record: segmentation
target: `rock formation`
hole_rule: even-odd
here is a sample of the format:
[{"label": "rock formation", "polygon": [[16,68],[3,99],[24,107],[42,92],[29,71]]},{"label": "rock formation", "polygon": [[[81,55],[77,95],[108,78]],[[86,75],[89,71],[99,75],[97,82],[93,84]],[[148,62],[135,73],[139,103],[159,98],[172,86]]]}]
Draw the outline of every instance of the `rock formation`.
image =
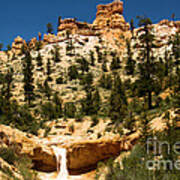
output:
[{"label": "rock formation", "polygon": [[32,159],[34,164],[34,169],[47,172],[50,171],[56,171],[56,160],[54,152],[52,146],[56,146],[67,149],[67,162],[70,173],[77,174],[88,170],[95,167],[99,161],[115,156],[119,155],[120,152],[130,150],[134,144],[140,136],[140,132],[137,132],[124,138],[119,138],[119,136],[112,139],[106,139],[94,140],[71,142],[63,144],[59,141],[52,143],[49,138],[49,142],[45,139],[38,139],[37,137],[23,133],[19,131],[3,125],[0,125],[0,144],[8,147],[8,146],[12,144],[16,144],[19,154],[26,155]]},{"label": "rock formation", "polygon": [[63,34],[62,32],[68,31],[74,34],[89,35],[93,35],[102,34],[104,33],[104,29],[119,29],[123,31],[125,31],[129,30],[129,24],[125,22],[123,15],[123,2],[119,1],[115,1],[111,3],[106,5],[98,5],[97,8],[97,12],[95,22],[94,20],[93,24],[89,24],[85,22],[79,22],[75,20],[77,19],[66,19],[62,20],[60,19],[58,30],[59,34]]},{"label": "rock formation", "polygon": [[94,26],[100,29],[106,28],[110,28],[114,29],[118,28],[122,30],[123,31],[127,31],[129,28],[128,24],[125,21],[123,15],[123,2],[119,1],[115,1],[111,3],[106,5],[98,5],[97,8],[97,12],[95,21],[93,23]]},{"label": "rock formation", "polygon": [[[38,113],[41,104],[46,105],[45,103],[49,102],[48,98],[43,88],[47,79],[52,79],[47,83],[53,93],[56,92],[62,101],[62,107],[64,108],[65,104],[69,102],[74,103],[77,107],[81,106],[80,102],[85,99],[86,93],[82,84],[82,79],[78,78],[70,80],[69,71],[75,65],[79,75],[83,72],[81,63],[77,62],[83,58],[89,62],[88,72],[93,74],[93,85],[97,85],[103,73],[103,62],[97,61],[101,58],[105,62],[108,70],[107,74],[110,74],[111,64],[115,56],[119,57],[122,62],[122,68],[127,58],[127,49],[125,40],[132,37],[131,31],[129,29],[129,24],[125,22],[123,15],[123,2],[117,0],[106,5],[97,5],[97,11],[96,18],[92,24],[84,22],[79,22],[75,19],[59,19],[58,35],[52,34],[46,34],[42,37],[40,32],[37,38],[34,38],[27,44],[19,35],[12,44],[12,50],[8,52],[0,52],[0,57],[1,73],[7,73],[9,66],[13,69],[12,95],[11,100],[16,102],[20,105],[25,103],[24,96],[24,92],[23,55],[21,53],[22,46],[28,44],[32,57],[33,70],[33,80],[34,90],[36,97],[33,103],[32,114]],[[83,117],[83,121],[67,117],[67,121],[60,116],[56,119],[51,119],[38,114],[38,122],[47,118],[49,121],[45,123],[45,128],[39,130],[39,136],[34,136],[0,124],[0,145],[8,148],[10,145],[15,144],[20,155],[26,155],[33,161],[34,169],[39,171],[48,172],[56,171],[56,167],[57,163],[53,147],[62,148],[66,149],[67,153],[67,165],[71,174],[80,174],[96,167],[98,162],[109,158],[117,156],[123,151],[127,151],[131,149],[140,136],[140,132],[135,132],[137,127],[133,127],[133,134],[130,134],[130,130],[124,129],[128,135],[121,137],[106,132],[106,128],[110,122],[110,118],[104,119],[98,119],[98,125],[92,127],[92,121],[91,117]],[[164,20],[151,26],[156,37],[156,43],[157,47],[153,55],[164,56],[165,48],[171,48],[167,43],[170,37],[180,30],[180,21],[175,22]],[[99,92],[104,104],[109,97],[110,91],[101,88]],[[152,122],[152,129],[164,127],[163,123],[159,124],[164,117],[159,117]],[[140,53],[136,48],[136,51],[132,50],[133,59],[137,59]],[[132,47],[139,43],[137,38],[132,38]],[[137,37],[138,32],[142,28],[134,29],[134,36]],[[123,82],[126,76],[120,73]],[[89,64],[94,58],[94,65]],[[5,164],[0,158],[0,168],[2,163]],[[56,104],[53,101],[52,105]],[[55,98],[51,96],[50,99]],[[36,45],[39,45],[38,49]]]},{"label": "rock formation", "polygon": [[19,36],[16,38],[15,38],[14,42],[12,44],[12,49],[15,54],[20,54],[21,52],[22,47],[23,45],[27,45],[25,40],[24,40]]}]

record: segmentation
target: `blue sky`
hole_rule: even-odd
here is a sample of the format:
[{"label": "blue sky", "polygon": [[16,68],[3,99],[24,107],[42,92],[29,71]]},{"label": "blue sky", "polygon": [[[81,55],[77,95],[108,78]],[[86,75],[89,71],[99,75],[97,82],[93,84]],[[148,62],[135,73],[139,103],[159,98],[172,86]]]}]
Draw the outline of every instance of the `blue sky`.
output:
[{"label": "blue sky", "polygon": [[[0,40],[4,45],[11,44],[14,38],[19,35],[28,40],[33,37],[37,36],[38,32],[46,33],[46,24],[50,21],[53,25],[56,30],[58,16],[61,16],[62,18],[75,17],[81,21],[86,21],[91,23],[95,19],[96,9],[97,4],[105,4],[113,1],[111,0],[1,0],[0,11],[1,22],[0,31]],[[180,0],[153,0],[149,1],[145,0],[124,0],[124,16],[127,22],[132,18],[134,18],[138,15],[145,15],[151,18],[153,22],[157,22],[163,19],[170,19],[172,14],[175,13],[177,20],[180,20]]]}]

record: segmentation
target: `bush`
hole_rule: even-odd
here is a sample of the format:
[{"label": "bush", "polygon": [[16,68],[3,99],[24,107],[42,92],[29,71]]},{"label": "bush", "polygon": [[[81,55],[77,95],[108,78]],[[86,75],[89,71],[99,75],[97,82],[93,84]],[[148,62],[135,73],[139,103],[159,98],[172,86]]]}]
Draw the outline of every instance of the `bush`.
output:
[{"label": "bush", "polygon": [[37,121],[32,115],[28,106],[26,105],[20,106],[15,102],[14,102],[10,104],[6,104],[5,100],[1,99],[0,100],[0,106],[1,104],[0,111],[0,123],[7,125],[9,125],[9,124],[15,128],[19,129],[19,130],[31,133],[37,135],[37,131],[40,127],[40,125]]},{"label": "bush", "polygon": [[74,103],[70,102],[68,103],[66,103],[64,107],[64,114],[66,117],[73,118],[75,117],[76,109],[76,105],[75,107]]},{"label": "bush", "polygon": [[106,89],[109,90],[112,88],[112,80],[111,75],[109,75],[103,74],[101,77],[100,82],[99,82],[101,87]]},{"label": "bush", "polygon": [[79,75],[77,69],[77,67],[75,66],[70,66],[68,69],[68,75],[70,80],[77,79]]},{"label": "bush", "polygon": [[[31,160],[27,157],[25,156],[21,156],[17,154],[17,148],[19,148],[15,145],[13,145],[7,148],[0,148],[0,157],[9,164],[15,166],[18,170],[20,174],[24,179],[25,180],[35,180],[36,178],[36,174],[35,172],[31,170],[32,166],[32,164]],[[0,168],[1,171],[5,173],[8,177],[13,178],[14,180],[18,180],[17,179],[13,174],[9,168]]]}]

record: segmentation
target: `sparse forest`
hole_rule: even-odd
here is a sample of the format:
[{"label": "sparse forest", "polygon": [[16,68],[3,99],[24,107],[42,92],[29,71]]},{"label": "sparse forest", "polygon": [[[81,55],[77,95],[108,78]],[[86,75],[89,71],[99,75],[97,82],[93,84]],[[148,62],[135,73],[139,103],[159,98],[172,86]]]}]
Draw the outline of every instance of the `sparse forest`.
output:
[{"label": "sparse forest", "polygon": [[[101,168],[107,167],[106,180],[155,180],[168,179],[178,180],[180,175],[175,168],[164,171],[163,168],[150,170],[146,169],[146,162],[160,157],[158,154],[154,154],[152,150],[147,156],[147,142],[149,137],[157,136],[159,141],[167,141],[171,147],[179,140],[179,129],[176,124],[180,119],[176,118],[170,118],[171,112],[180,115],[180,33],[178,32],[169,38],[167,49],[159,56],[156,52],[158,48],[156,41],[156,36],[153,32],[152,21],[148,18],[139,17],[139,27],[135,36],[133,21],[131,21],[131,38],[124,39],[126,56],[121,56],[115,51],[98,46],[104,43],[100,37],[99,44],[94,47],[94,51],[84,54],[77,54],[76,42],[67,30],[67,38],[65,50],[65,54],[61,53],[62,46],[55,44],[46,58],[42,51],[42,47],[39,42],[33,50],[28,45],[22,47],[19,58],[22,65],[23,82],[23,87],[22,94],[23,100],[20,104],[14,93],[14,84],[21,80],[14,79],[17,73],[11,64],[15,61],[9,56],[8,63],[6,72],[0,72],[0,123],[16,128],[22,131],[37,135],[40,129],[45,129],[44,137],[48,136],[50,130],[46,123],[50,121],[57,121],[61,118],[65,124],[70,119],[74,119],[82,122],[84,117],[89,117],[92,122],[90,132],[94,126],[96,126],[101,118],[106,118],[110,120],[105,131],[110,131],[121,136],[125,136],[140,129],[141,133],[141,140],[134,146],[130,155],[124,158],[120,164],[111,159],[106,162],[99,163],[97,174],[97,179],[101,178]],[[154,117],[160,117],[164,117],[167,128],[162,132],[154,132],[149,128],[149,124]],[[19,164],[23,159],[18,160],[19,156],[10,151],[0,151],[0,157],[6,160],[10,158],[14,164],[17,160],[20,167],[23,163]],[[178,159],[177,154],[162,152],[161,160],[170,160],[174,162]],[[47,25],[47,32],[53,35],[53,27],[49,22]],[[29,174],[27,180],[35,176],[34,174]],[[44,77],[43,81],[40,80],[35,76]],[[71,125],[71,131],[73,132],[75,126]],[[3,45],[0,43],[0,51]],[[63,56],[67,56],[64,61]],[[61,90],[66,87],[65,91]],[[103,133],[98,135],[101,137]]]}]

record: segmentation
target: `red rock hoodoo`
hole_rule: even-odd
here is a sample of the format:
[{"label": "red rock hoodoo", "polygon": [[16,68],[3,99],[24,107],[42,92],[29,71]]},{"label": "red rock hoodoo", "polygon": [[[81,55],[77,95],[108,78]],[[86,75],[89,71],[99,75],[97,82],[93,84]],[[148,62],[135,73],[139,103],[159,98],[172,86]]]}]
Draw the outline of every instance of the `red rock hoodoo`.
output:
[{"label": "red rock hoodoo", "polygon": [[118,29],[124,31],[130,30],[129,29],[129,24],[125,22],[123,15],[123,2],[119,0],[120,1],[115,1],[106,5],[98,5],[97,8],[96,18],[92,25],[85,22],[77,22],[76,19],[67,19],[61,20],[60,18],[60,25],[58,28],[59,35],[60,34],[67,30],[74,34],[91,35],[103,34],[104,30],[107,29]]}]

